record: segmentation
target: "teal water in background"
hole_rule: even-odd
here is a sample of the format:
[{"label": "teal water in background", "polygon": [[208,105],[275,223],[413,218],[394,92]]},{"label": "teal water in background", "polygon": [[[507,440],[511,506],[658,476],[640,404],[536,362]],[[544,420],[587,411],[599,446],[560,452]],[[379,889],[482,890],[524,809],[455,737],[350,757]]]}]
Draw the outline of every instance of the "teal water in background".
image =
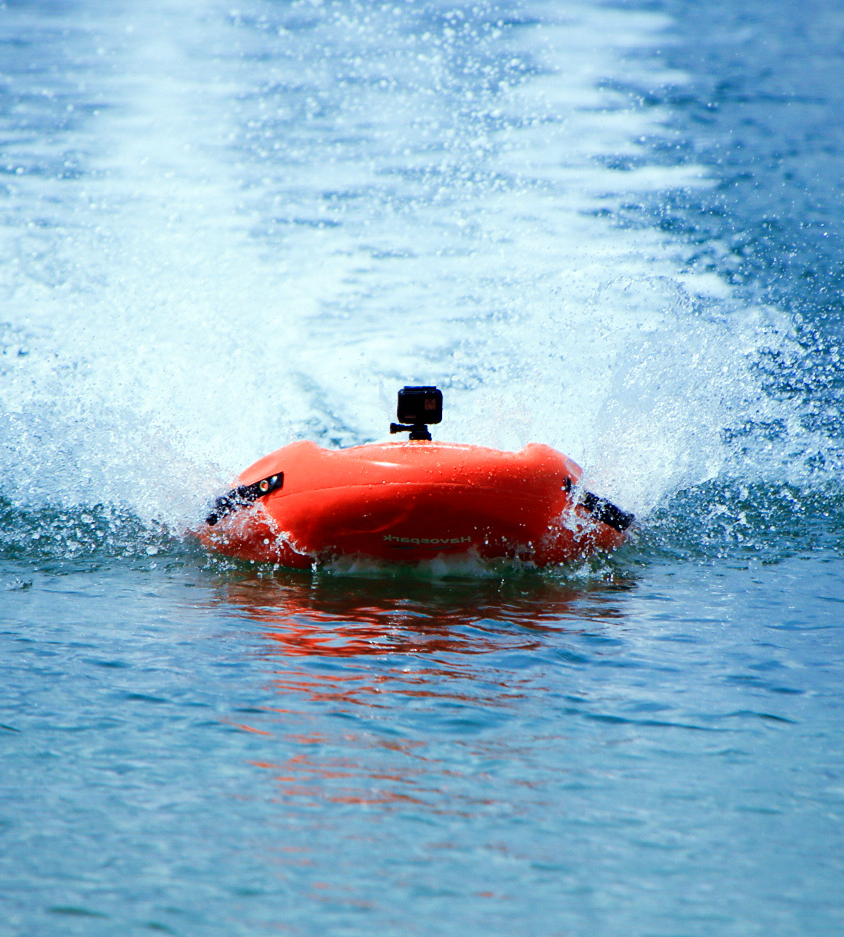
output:
[{"label": "teal water in background", "polygon": [[[0,935],[486,934],[831,937],[844,931],[841,400],[842,16],[831,2],[726,5],[549,3],[181,3],[177,4],[5,3],[0,17]],[[437,436],[516,448],[533,439],[560,447],[583,465],[593,486],[639,516],[636,538],[614,556],[556,572],[504,569],[290,573],[207,557],[186,533],[214,494],[255,457],[296,437],[338,446],[384,437],[397,387],[416,380],[444,387],[447,416]]]}]

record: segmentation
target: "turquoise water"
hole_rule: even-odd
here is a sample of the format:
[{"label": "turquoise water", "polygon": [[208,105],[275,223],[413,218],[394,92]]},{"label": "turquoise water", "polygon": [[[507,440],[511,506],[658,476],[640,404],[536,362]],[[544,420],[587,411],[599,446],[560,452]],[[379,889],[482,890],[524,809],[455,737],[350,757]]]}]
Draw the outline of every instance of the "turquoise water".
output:
[{"label": "turquoise water", "polygon": [[4,718],[4,882],[7,932],[95,934],[165,932],[190,934],[361,933],[373,926],[390,933],[492,933],[834,934],[840,926],[841,826],[841,645],[835,619],[842,602],[836,557],[827,553],[768,565],[648,563],[647,569],[584,585],[547,578],[441,584],[386,580],[339,582],[332,578],[202,570],[200,562],[171,563],[171,569],[114,568],[39,576],[4,618],[4,687],[15,703]]},{"label": "turquoise water", "polygon": [[[833,3],[651,4],[242,3],[100,4],[91,1],[0,6],[0,935],[520,934],[574,937],[833,937],[844,931],[844,774],[841,396],[841,16]],[[419,381],[444,387],[447,416],[436,436],[515,448],[533,439],[560,447],[585,467],[591,486],[639,516],[635,538],[614,556],[550,572],[476,566],[419,572],[325,568],[304,575],[206,556],[188,533],[211,497],[256,456],[298,437],[336,446],[384,438],[397,386]]]}]

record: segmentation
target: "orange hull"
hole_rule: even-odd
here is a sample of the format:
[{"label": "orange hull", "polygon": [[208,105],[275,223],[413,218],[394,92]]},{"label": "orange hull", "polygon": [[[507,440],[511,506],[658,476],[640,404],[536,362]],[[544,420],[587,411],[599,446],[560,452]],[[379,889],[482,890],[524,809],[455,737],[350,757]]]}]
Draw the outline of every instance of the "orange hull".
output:
[{"label": "orange hull", "polygon": [[622,543],[632,517],[577,488],[582,470],[570,459],[546,445],[532,444],[517,453],[459,444],[415,441],[366,445],[342,450],[326,450],[311,442],[296,442],[264,457],[241,474],[237,488],[221,499],[199,534],[205,546],[227,556],[300,568],[344,556],[410,564],[440,556],[473,555],[483,558],[514,558],[540,566],[563,563],[598,550],[611,550]]}]

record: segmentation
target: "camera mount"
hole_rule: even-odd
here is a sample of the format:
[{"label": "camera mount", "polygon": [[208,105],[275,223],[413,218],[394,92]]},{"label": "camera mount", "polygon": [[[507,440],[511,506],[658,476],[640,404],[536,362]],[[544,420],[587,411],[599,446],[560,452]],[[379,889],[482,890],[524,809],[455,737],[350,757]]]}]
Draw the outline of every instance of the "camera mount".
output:
[{"label": "camera mount", "polygon": [[427,424],[441,423],[442,417],[442,392],[434,386],[405,386],[398,393],[397,418],[399,422],[390,424],[390,433],[409,432],[411,440],[432,440]]}]

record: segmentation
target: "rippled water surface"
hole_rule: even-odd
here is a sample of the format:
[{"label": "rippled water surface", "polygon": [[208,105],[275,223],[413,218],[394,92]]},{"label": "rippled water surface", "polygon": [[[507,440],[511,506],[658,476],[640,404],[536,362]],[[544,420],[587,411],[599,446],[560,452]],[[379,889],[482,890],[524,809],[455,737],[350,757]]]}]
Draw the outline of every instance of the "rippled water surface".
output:
[{"label": "rippled water surface", "polygon": [[[841,486],[841,103],[844,19],[832,0],[730,4],[552,2],[184,2],[0,4],[0,936],[525,934],[540,937],[836,937],[844,931],[844,497]],[[337,565],[304,574],[207,557],[189,533],[210,499],[257,456],[299,437],[335,447],[383,438],[399,385],[437,382],[447,403],[438,437],[516,448],[532,440],[552,443],[583,465],[591,486],[638,515],[634,538],[613,556],[550,572],[471,564],[412,571]]]}]

